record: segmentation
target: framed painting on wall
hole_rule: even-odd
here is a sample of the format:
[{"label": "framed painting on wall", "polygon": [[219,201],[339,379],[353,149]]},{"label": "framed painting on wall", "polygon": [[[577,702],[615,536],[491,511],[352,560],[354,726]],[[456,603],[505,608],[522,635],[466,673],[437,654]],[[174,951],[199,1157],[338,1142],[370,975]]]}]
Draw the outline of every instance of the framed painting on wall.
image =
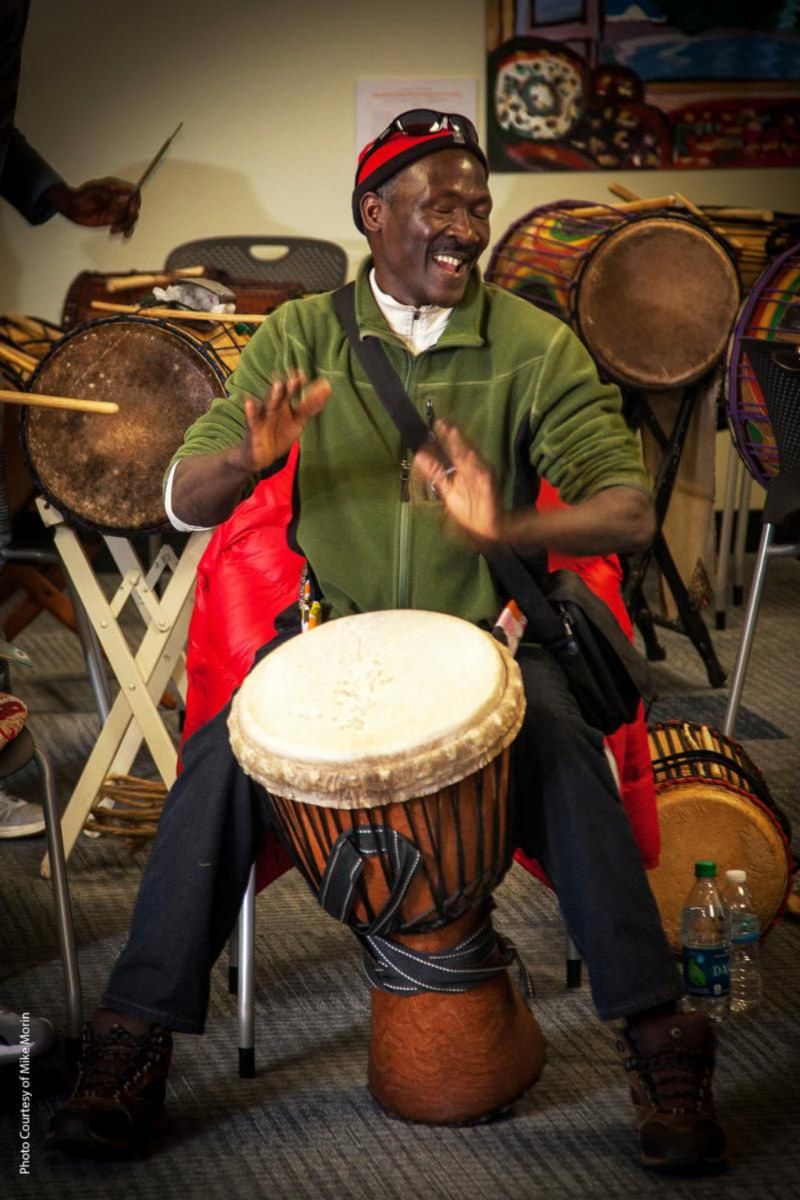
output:
[{"label": "framed painting on wall", "polygon": [[800,0],[580,0],[487,0],[487,141],[491,168],[496,171],[667,169],[800,166]]}]

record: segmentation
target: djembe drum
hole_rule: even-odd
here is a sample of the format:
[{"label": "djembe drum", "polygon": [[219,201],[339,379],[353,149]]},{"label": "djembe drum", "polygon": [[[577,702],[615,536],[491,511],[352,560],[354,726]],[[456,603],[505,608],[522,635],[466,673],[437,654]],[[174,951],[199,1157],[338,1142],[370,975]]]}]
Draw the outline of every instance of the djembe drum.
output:
[{"label": "djembe drum", "polygon": [[674,952],[681,952],[680,913],[692,882],[695,860],[706,858],[716,861],[720,877],[729,869],[745,869],[762,931],[766,930],[781,912],[789,892],[795,866],[790,848],[791,831],[788,820],[772,799],[764,777],[740,745],[714,729],[699,724],[671,721],[652,725],[647,729],[655,780],[661,839],[660,865],[648,874],[667,938]]},{"label": "djembe drum", "polygon": [[683,387],[702,378],[722,355],[739,305],[740,289],[737,271],[727,245],[694,219],[671,212],[642,216],[622,213],[610,206],[606,215],[575,216],[572,210],[586,207],[579,201],[563,201],[531,210],[508,230],[493,251],[486,275],[487,279],[514,292],[572,324],[601,369],[614,382],[644,391],[664,391]]},{"label": "djembe drum", "polygon": [[141,534],[165,528],[168,524],[162,501],[162,477],[188,426],[208,409],[214,398],[223,394],[228,370],[209,345],[168,321],[125,315],[92,322],[65,336],[44,358],[30,380],[30,389],[47,394],[117,402],[120,412],[111,416],[42,408],[26,409],[22,418],[22,440],[26,460],[44,495],[71,524],[105,535]]},{"label": "djembe drum", "polygon": [[487,1119],[513,1103],[538,1078],[543,1062],[542,1032],[508,975],[514,948],[495,933],[490,918],[491,894],[510,866],[512,848],[507,796],[509,749],[524,716],[524,698],[518,664],[489,635],[458,618],[420,611],[390,611],[346,617],[282,645],[255,666],[235,698],[230,717],[231,745],[244,770],[267,789],[282,839],[324,909],[353,928],[364,948],[372,1001],[369,1085],[380,1105],[397,1116],[431,1123],[458,1124]]},{"label": "djembe drum", "polygon": [[737,320],[730,340],[726,384],[728,422],[739,454],[752,477],[764,487],[778,474],[779,462],[775,436],[764,396],[746,349],[747,339],[774,343],[777,350],[783,342],[789,351],[800,344],[800,245],[796,245],[774,260],[754,284]]}]

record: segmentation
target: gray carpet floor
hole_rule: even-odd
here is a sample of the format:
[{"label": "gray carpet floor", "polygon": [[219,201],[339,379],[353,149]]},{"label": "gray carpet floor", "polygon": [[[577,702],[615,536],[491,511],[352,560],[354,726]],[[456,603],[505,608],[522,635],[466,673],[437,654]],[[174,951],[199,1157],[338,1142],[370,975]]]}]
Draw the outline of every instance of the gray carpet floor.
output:
[{"label": "gray carpet floor", "polygon": [[[262,892],[257,903],[257,1078],[237,1078],[237,1022],[222,962],[214,972],[208,1033],[204,1038],[178,1038],[164,1127],[147,1157],[124,1163],[74,1162],[44,1151],[42,1134],[62,1095],[58,1053],[34,1063],[31,1175],[19,1176],[19,1095],[15,1079],[5,1075],[5,1115],[0,1120],[0,1194],[63,1200],[147,1196],[294,1199],[348,1197],[383,1200],[479,1198],[656,1197],[738,1200],[795,1195],[800,1174],[800,1021],[800,925],[781,920],[762,945],[764,1000],[758,1012],[722,1026],[716,1092],[731,1143],[731,1167],[719,1178],[681,1179],[652,1177],[639,1168],[624,1077],[615,1055],[612,1029],[596,1021],[586,982],[577,992],[564,988],[563,929],[552,894],[516,866],[496,893],[498,926],[515,940],[535,979],[535,1010],[548,1041],[547,1065],[539,1083],[505,1120],[474,1128],[435,1128],[391,1120],[376,1106],[365,1087],[370,1009],[357,949],[351,933],[322,914],[294,872]],[[738,735],[766,777],[776,802],[800,829],[800,674],[798,670],[800,565],[777,560],[770,571]],[[44,839],[0,843],[0,1005],[44,1015],[63,1028],[62,981],[48,886],[37,874]],[[42,615],[17,639],[35,661],[33,672],[15,671],[14,688],[30,705],[30,727],[56,759],[65,799],[99,730],[77,640]],[[146,853],[113,840],[81,838],[69,866],[85,1000],[90,1010],[122,945]],[[659,631],[668,656],[656,668],[661,695],[654,716],[720,722],[725,695],[708,687],[702,664],[688,640],[672,631]],[[731,610],[726,631],[712,635],[724,667],[732,666],[742,610]],[[34,795],[35,779],[21,773],[15,781],[17,793]]]}]

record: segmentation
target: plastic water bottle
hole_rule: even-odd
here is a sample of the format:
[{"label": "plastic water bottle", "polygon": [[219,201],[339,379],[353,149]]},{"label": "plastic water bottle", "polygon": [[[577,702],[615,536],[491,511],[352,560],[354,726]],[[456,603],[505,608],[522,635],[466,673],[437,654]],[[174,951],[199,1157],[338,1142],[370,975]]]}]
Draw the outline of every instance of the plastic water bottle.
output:
[{"label": "plastic water bottle", "polygon": [[695,865],[695,882],[686,900],[682,914],[681,933],[685,998],[684,1006],[688,1011],[705,1011],[712,1020],[722,1021],[728,1012],[730,959],[729,930],[727,916],[716,886],[716,863],[709,861],[698,861]]},{"label": "plastic water bottle", "polygon": [[731,946],[730,969],[730,1010],[736,1013],[747,1012],[759,1003],[761,996],[761,979],[759,959],[760,922],[746,883],[747,876],[745,870],[728,870],[722,899],[728,915]]}]

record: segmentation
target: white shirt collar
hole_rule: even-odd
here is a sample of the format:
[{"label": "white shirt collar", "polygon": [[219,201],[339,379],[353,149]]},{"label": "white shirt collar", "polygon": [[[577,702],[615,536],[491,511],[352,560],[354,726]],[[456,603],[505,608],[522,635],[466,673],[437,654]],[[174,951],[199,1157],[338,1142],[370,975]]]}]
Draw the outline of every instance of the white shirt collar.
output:
[{"label": "white shirt collar", "polygon": [[403,304],[381,290],[376,281],[375,269],[371,268],[369,282],[377,304],[393,332],[403,340],[408,350],[415,355],[435,345],[446,327],[453,309],[434,305],[424,305],[419,307]]}]

